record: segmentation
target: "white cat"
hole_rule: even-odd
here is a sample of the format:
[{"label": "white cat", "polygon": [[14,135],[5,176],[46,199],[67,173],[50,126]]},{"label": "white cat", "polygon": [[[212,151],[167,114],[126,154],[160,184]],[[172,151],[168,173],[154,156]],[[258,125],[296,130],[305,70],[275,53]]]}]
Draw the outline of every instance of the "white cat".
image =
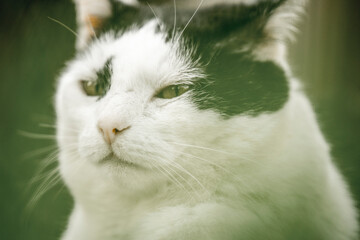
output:
[{"label": "white cat", "polygon": [[[130,240],[191,239],[276,239],[307,239],[342,240],[357,239],[357,214],[346,185],[331,160],[328,145],[320,132],[312,109],[297,80],[293,78],[286,62],[286,49],[284,43],[289,37],[294,17],[302,7],[303,1],[287,0],[274,1],[246,0],[193,2],[177,0],[176,15],[170,1],[163,3],[155,9],[159,19],[147,20],[151,9],[146,5],[131,1],[136,7],[119,6],[120,2],[77,0],[79,28],[78,47],[82,49],[74,60],[70,62],[60,78],[56,95],[57,137],[60,150],[60,166],[61,174],[75,201],[74,208],[62,240],[89,240],[126,239]],[[100,32],[104,29],[114,29],[114,25],[106,25],[105,19],[115,17],[114,8],[123,11],[120,21],[125,30],[105,32],[96,38],[94,32]],[[133,19],[146,18],[133,26]]]}]

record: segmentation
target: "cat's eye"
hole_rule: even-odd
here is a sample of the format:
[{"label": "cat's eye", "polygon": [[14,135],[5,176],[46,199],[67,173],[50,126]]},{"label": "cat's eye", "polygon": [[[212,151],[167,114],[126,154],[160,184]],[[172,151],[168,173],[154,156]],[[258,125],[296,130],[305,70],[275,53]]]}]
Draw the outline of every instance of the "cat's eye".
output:
[{"label": "cat's eye", "polygon": [[86,94],[86,95],[91,96],[101,96],[105,95],[106,90],[104,85],[98,82],[92,81],[90,81],[82,80],[81,83],[83,89]]},{"label": "cat's eye", "polygon": [[112,58],[109,58],[101,69],[97,70],[96,74],[96,78],[95,78],[91,80],[81,80],[80,82],[84,92],[85,92],[87,96],[98,96],[100,100],[107,92],[110,88],[111,84],[112,66],[111,62]]},{"label": "cat's eye", "polygon": [[192,88],[188,85],[173,85],[166,87],[161,90],[156,96],[156,97],[165,99],[169,99],[177,97],[183,94],[191,89]]}]

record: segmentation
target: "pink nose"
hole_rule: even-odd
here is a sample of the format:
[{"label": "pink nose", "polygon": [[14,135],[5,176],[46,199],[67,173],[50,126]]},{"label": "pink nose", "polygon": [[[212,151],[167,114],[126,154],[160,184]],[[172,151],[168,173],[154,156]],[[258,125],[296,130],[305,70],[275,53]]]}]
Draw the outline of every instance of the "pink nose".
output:
[{"label": "pink nose", "polygon": [[116,124],[105,121],[99,121],[98,126],[99,129],[103,136],[105,141],[109,144],[112,144],[115,140],[116,136],[121,133],[130,128],[130,126],[126,125],[122,126],[121,124]]}]

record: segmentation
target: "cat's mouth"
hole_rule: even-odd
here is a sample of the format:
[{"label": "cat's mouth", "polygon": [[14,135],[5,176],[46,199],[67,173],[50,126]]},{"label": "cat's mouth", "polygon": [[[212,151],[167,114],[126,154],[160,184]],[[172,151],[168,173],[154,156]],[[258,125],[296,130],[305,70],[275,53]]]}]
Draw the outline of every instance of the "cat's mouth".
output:
[{"label": "cat's mouth", "polygon": [[110,153],[100,161],[100,163],[107,164],[115,164],[119,166],[128,167],[140,167],[139,165],[126,160],[127,159],[120,158],[113,153]]}]

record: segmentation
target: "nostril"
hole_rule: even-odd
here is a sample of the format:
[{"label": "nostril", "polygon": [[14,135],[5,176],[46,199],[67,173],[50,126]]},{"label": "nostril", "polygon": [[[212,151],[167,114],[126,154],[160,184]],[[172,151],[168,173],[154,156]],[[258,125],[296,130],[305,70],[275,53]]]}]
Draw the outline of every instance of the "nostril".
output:
[{"label": "nostril", "polygon": [[123,132],[131,127],[129,126],[124,128],[123,128],[119,130],[118,128],[113,128],[112,131],[115,135],[119,133]]}]

